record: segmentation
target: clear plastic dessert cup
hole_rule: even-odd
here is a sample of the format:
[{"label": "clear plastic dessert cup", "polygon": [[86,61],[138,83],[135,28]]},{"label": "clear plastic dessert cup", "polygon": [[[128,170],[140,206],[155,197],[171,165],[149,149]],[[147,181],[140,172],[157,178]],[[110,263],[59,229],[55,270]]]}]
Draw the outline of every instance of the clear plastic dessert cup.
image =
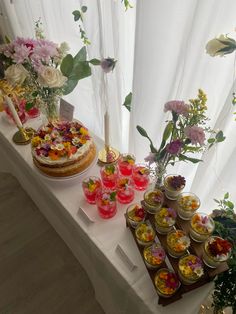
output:
[{"label": "clear plastic dessert cup", "polygon": [[185,192],[180,194],[177,200],[178,207],[177,208],[177,212],[179,217],[184,220],[190,220],[191,218],[200,206],[200,201],[198,197],[193,193],[189,192]]},{"label": "clear plastic dessert cup", "polygon": [[134,186],[136,190],[142,191],[146,190],[149,184],[149,177],[150,171],[146,165],[142,164],[135,164],[135,165],[133,168],[132,177],[134,182]]},{"label": "clear plastic dessert cup", "polygon": [[164,180],[165,195],[168,199],[173,200],[177,200],[178,197],[183,190],[185,186],[185,183],[181,184],[177,187],[174,187],[171,183],[173,178],[178,178],[182,176],[180,176],[171,174],[167,176],[166,176]]},{"label": "clear plastic dessert cup", "polygon": [[96,202],[96,198],[97,194],[101,191],[102,186],[101,181],[98,177],[92,176],[85,178],[82,183],[83,190],[85,198],[89,204],[95,204]]},{"label": "clear plastic dessert cup", "polygon": [[96,201],[98,212],[101,218],[107,219],[111,218],[115,215],[117,211],[116,196],[116,192],[108,191],[103,191],[97,194]]},{"label": "clear plastic dessert cup", "polygon": [[162,206],[164,199],[164,195],[162,191],[160,190],[151,190],[153,189],[146,191],[144,194],[144,206],[146,211],[151,214],[154,214],[158,212]]},{"label": "clear plastic dessert cup", "polygon": [[114,165],[104,165],[100,170],[101,177],[103,185],[106,189],[115,190],[116,188],[116,184],[118,176],[118,172],[116,166]]},{"label": "clear plastic dessert cup", "polygon": [[186,285],[189,285],[193,284],[199,280],[204,274],[203,263],[201,259],[194,255],[190,254],[180,258],[178,265],[178,275],[182,283]]},{"label": "clear plastic dessert cup", "polygon": [[179,288],[181,284],[177,276],[174,271],[171,270],[166,268],[162,268],[157,271],[157,272],[154,279],[156,290],[159,296],[166,298],[172,297],[176,292]]},{"label": "clear plastic dessert cup", "polygon": [[139,223],[144,221],[146,217],[146,213],[145,211],[140,204],[136,203],[132,204],[128,207],[126,212],[128,221],[129,221],[130,225],[134,228],[136,228]]},{"label": "clear plastic dessert cup", "polygon": [[178,258],[186,254],[187,251],[190,245],[190,240],[189,238],[184,231],[180,230],[171,230],[167,235],[167,248],[169,255],[175,258]]},{"label": "clear plastic dessert cup", "polygon": [[155,243],[155,241],[153,244],[144,248],[143,255],[146,266],[150,269],[156,269],[160,267],[164,261],[166,256],[165,252],[161,245],[159,243]]},{"label": "clear plastic dessert cup", "polygon": [[199,242],[203,242],[207,240],[211,235],[213,233],[215,226],[214,220],[208,215],[204,213],[195,213],[191,219],[190,228],[190,236],[194,241]]},{"label": "clear plastic dessert cup", "polygon": [[166,234],[170,231],[171,231],[176,221],[176,219],[177,215],[175,210],[171,208],[163,207],[155,214],[155,227],[157,232],[161,234]]},{"label": "clear plastic dessert cup", "polygon": [[134,188],[132,179],[128,177],[126,177],[122,176],[124,177],[119,177],[117,180],[116,188],[117,190],[117,199],[120,203],[125,204],[131,203],[134,199]]},{"label": "clear plastic dessert cup", "polygon": [[146,222],[142,222],[138,224],[135,230],[135,233],[136,239],[139,245],[144,246],[145,246],[149,245],[153,243],[156,235],[155,231],[152,227],[150,223]]}]

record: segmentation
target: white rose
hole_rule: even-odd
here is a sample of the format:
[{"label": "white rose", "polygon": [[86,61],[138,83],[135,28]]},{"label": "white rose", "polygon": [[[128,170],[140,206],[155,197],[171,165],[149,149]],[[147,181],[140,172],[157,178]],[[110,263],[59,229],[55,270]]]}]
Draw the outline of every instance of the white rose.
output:
[{"label": "white rose", "polygon": [[45,66],[41,68],[40,67],[40,72],[38,77],[38,81],[42,86],[52,88],[58,88],[62,87],[67,80],[67,78],[61,74],[60,70],[59,70],[49,66]]},{"label": "white rose", "polygon": [[[236,41],[233,39],[222,34],[217,38],[215,38],[209,41],[206,46],[206,51],[209,55],[213,57],[218,55],[219,56],[223,56],[226,54],[232,53],[236,48]],[[221,50],[224,49],[223,51]]]},{"label": "white rose", "polygon": [[6,69],[5,73],[5,77],[8,82],[12,85],[20,85],[24,82],[28,75],[28,71],[26,70],[22,64],[13,64]]}]

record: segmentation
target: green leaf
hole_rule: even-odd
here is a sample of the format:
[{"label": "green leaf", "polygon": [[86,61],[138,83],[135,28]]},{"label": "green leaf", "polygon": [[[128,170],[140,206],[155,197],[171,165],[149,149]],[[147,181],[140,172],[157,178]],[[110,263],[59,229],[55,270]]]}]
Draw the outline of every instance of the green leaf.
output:
[{"label": "green leaf", "polygon": [[123,104],[123,107],[124,105],[129,112],[131,111],[132,94],[132,92],[130,92],[125,98],[125,100]]},{"label": "green leaf", "polygon": [[74,62],[73,58],[71,54],[67,54],[63,59],[60,67],[61,71],[64,76],[69,77],[72,71]]},{"label": "green leaf", "polygon": [[225,192],[224,199],[228,199],[229,197],[229,193],[227,192],[226,194]]},{"label": "green leaf", "polygon": [[170,136],[172,132],[173,128],[173,123],[172,121],[168,123],[165,128],[163,135],[163,138],[166,142],[167,140]]},{"label": "green leaf", "polygon": [[216,199],[212,199],[217,203],[220,204],[220,201]]},{"label": "green leaf", "polygon": [[74,15],[74,20],[75,22],[79,20],[81,18],[81,14],[79,10],[76,10],[71,13]]},{"label": "green leaf", "polygon": [[215,142],[215,138],[210,138],[209,140],[208,138],[208,143],[214,143]]},{"label": "green leaf", "polygon": [[220,130],[216,135],[216,137],[215,137],[217,142],[221,142],[225,140],[226,137],[224,136],[223,131]]},{"label": "green leaf", "polygon": [[86,61],[80,61],[82,62],[77,62],[77,64],[75,65],[69,78],[73,80],[77,80],[77,81],[87,77],[91,75],[91,69],[88,62]]},{"label": "green leaf", "polygon": [[102,64],[100,63],[102,62],[98,59],[94,58],[95,59],[92,59],[88,62],[95,66]]},{"label": "green leaf", "polygon": [[110,199],[111,201],[115,201],[116,197],[116,192],[112,192],[110,195]]},{"label": "green leaf", "polygon": [[144,128],[140,127],[142,126],[137,125],[136,127],[139,133],[144,137],[145,137],[149,139],[149,137],[147,133]]},{"label": "green leaf", "polygon": [[65,95],[69,94],[73,91],[76,86],[78,82],[78,80],[74,79],[75,80],[71,79],[68,79],[64,85],[63,90],[63,94]]},{"label": "green leaf", "polygon": [[84,14],[87,10],[87,6],[82,6],[81,9],[81,10]]},{"label": "green leaf", "polygon": [[230,209],[234,209],[234,205],[231,201],[227,201],[227,205]]},{"label": "green leaf", "polygon": [[86,61],[87,59],[87,53],[86,46],[83,46],[75,56],[74,59],[74,64],[75,66],[78,62],[82,61]]},{"label": "green leaf", "polygon": [[180,160],[185,160],[189,161],[193,163],[197,163],[202,161],[202,160],[194,158],[191,158],[182,154],[180,154],[179,157]]},{"label": "green leaf", "polygon": [[[157,153],[158,152],[157,149],[153,146],[153,143],[150,141],[150,149],[152,153]],[[149,139],[150,140],[150,139]]]},{"label": "green leaf", "polygon": [[30,102],[27,102],[25,105],[25,110],[28,112],[30,109],[34,107],[34,103]]},{"label": "green leaf", "polygon": [[7,44],[11,43],[11,40],[10,39],[6,34],[4,38],[5,40],[6,45]]}]

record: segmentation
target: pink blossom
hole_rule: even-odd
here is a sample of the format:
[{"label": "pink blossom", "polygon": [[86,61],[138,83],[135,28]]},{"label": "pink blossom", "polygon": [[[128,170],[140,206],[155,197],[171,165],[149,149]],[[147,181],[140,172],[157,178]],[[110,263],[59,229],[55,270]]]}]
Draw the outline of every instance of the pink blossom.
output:
[{"label": "pink blossom", "polygon": [[43,44],[42,46],[38,46],[34,48],[31,58],[35,61],[41,60],[47,63],[48,64],[51,58],[55,57],[57,55],[57,51],[56,47],[54,47],[50,45]]},{"label": "pink blossom", "polygon": [[22,45],[15,46],[15,52],[13,56],[14,61],[18,64],[23,63],[27,58],[28,60],[28,56],[29,56],[31,51],[30,47],[28,47],[22,44]]},{"label": "pink blossom", "polygon": [[202,145],[204,144],[205,136],[204,129],[195,125],[196,126],[187,126],[184,131],[185,135],[190,139],[192,144],[196,145],[198,144]]},{"label": "pink blossom", "polygon": [[183,144],[180,140],[177,140],[173,141],[171,143],[167,144],[166,149],[166,151],[170,154],[174,155],[178,155],[181,151],[181,149],[183,145]]},{"label": "pink blossom", "polygon": [[164,112],[171,111],[175,112],[175,113],[180,115],[187,116],[189,111],[189,105],[185,104],[184,101],[177,100],[173,100],[166,103],[164,107]]},{"label": "pink blossom", "polygon": [[148,162],[149,164],[150,165],[155,162],[155,155],[156,157],[155,153],[151,153],[151,151],[148,156],[144,158],[145,162]]},{"label": "pink blossom", "polygon": [[34,50],[33,49],[36,45],[36,40],[29,38],[25,38],[17,37],[15,41],[14,42],[15,47],[18,46],[24,45],[25,46],[28,48],[30,48],[30,50]]}]

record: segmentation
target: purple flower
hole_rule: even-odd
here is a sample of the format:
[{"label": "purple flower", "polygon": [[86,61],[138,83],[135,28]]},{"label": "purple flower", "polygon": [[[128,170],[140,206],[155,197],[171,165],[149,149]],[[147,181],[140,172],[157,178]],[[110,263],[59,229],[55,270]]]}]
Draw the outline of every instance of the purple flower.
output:
[{"label": "purple flower", "polygon": [[151,153],[151,151],[148,156],[144,158],[145,162],[148,162],[149,164],[150,165],[155,162],[155,155],[156,157],[155,153]]},{"label": "purple flower", "polygon": [[200,144],[202,146],[204,144],[205,136],[204,129],[195,125],[196,126],[187,126],[184,131],[185,135],[191,140],[191,143],[195,145]]},{"label": "purple flower", "polygon": [[107,57],[109,58],[103,59],[102,59],[100,64],[101,66],[101,67],[105,73],[109,73],[109,72],[113,71],[114,68],[116,63],[115,59],[111,58]]},{"label": "purple flower", "polygon": [[166,149],[167,153],[168,153],[172,155],[178,155],[181,151],[181,147],[182,149],[183,144],[180,140],[177,140],[173,141],[171,143],[167,144]]},{"label": "purple flower", "polygon": [[172,111],[179,115],[187,116],[189,111],[189,105],[184,103],[184,101],[177,100],[173,100],[166,103],[164,107],[164,112],[171,111]]}]

